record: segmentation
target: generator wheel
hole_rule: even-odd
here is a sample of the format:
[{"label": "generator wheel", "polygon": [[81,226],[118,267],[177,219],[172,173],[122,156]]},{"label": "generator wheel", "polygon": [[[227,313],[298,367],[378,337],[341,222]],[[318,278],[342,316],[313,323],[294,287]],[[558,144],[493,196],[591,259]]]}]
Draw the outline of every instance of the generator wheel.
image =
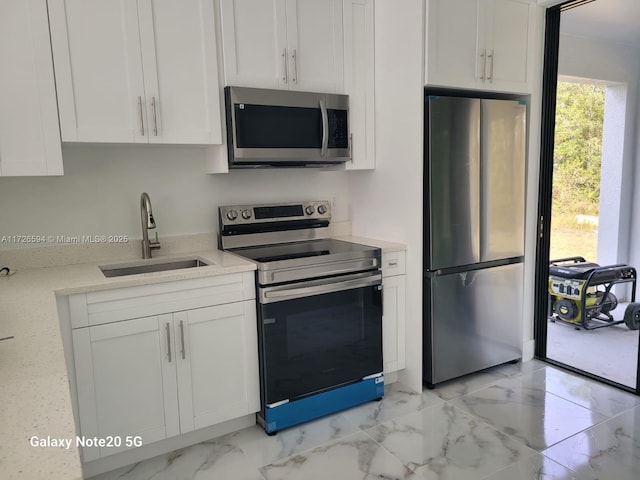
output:
[{"label": "generator wheel", "polygon": [[640,330],[640,303],[631,303],[625,308],[624,321],[625,325],[631,330]]}]

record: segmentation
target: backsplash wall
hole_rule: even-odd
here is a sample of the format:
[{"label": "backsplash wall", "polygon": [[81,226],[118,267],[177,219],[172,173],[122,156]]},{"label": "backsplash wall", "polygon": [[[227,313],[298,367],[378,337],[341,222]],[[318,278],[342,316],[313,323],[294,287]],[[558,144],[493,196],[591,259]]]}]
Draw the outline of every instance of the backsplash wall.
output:
[{"label": "backsplash wall", "polygon": [[[141,238],[139,201],[141,192],[146,191],[150,196],[159,236],[201,233],[214,233],[218,231],[217,210],[218,205],[322,199],[333,200],[333,221],[348,221],[348,182],[346,172],[303,169],[234,170],[228,174],[212,175],[205,173],[207,148],[188,146],[111,145],[64,145],[63,150],[65,175],[61,177],[0,177],[0,236],[35,235],[74,236],[81,235],[126,235],[133,239]],[[14,245],[0,242],[0,249],[26,245]]]}]

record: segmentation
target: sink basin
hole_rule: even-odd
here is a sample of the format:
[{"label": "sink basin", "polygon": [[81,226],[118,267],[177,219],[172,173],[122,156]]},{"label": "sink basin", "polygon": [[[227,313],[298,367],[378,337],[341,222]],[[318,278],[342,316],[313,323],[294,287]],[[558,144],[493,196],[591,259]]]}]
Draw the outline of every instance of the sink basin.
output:
[{"label": "sink basin", "polygon": [[135,263],[129,263],[110,265],[105,265],[99,267],[105,277],[115,277],[155,272],[202,267],[210,265],[210,263],[198,257],[183,258],[170,260],[166,259],[156,259],[146,260]]}]

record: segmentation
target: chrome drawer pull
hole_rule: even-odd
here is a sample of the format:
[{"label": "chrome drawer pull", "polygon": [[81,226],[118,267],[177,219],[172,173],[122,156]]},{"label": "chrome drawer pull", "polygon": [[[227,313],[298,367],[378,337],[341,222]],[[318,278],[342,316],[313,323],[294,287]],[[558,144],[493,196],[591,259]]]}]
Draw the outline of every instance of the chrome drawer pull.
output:
[{"label": "chrome drawer pull", "polygon": [[180,321],[181,341],[181,350],[182,358],[184,361],[185,357],[185,350],[184,331],[184,324],[182,320]]},{"label": "chrome drawer pull", "polygon": [[171,347],[170,334],[170,324],[166,323],[167,346],[168,354],[168,362],[171,363],[172,359]]}]

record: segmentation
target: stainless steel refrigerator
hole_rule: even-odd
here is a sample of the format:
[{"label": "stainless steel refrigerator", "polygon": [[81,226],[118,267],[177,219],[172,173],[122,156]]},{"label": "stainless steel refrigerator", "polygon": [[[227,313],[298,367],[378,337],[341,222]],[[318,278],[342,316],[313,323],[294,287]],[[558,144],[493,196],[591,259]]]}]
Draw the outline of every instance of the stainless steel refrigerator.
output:
[{"label": "stainless steel refrigerator", "polygon": [[423,311],[424,330],[423,369],[424,382],[429,387],[450,379],[521,358],[522,338],[521,330],[522,318],[527,105],[524,100],[486,99],[437,95],[425,95],[424,234],[423,265],[424,274]]}]

